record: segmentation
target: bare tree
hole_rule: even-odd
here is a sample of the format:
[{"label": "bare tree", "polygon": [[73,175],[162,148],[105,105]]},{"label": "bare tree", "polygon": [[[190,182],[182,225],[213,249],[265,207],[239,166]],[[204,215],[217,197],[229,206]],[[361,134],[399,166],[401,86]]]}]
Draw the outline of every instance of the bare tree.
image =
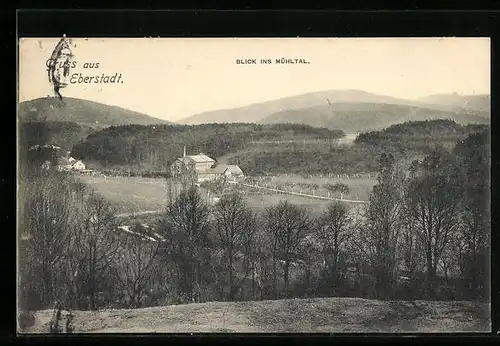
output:
[{"label": "bare tree", "polygon": [[487,272],[489,265],[488,261],[490,250],[490,235],[491,231],[490,218],[490,197],[491,141],[489,131],[483,131],[469,135],[466,139],[457,143],[454,152],[462,170],[464,196],[461,200],[461,217],[462,225],[458,239],[458,252],[461,274],[468,298],[484,298],[487,294],[486,282],[489,276]]},{"label": "bare tree", "polygon": [[[127,297],[127,304],[129,307],[136,308],[140,307],[147,295],[147,290],[149,282],[153,278],[160,243],[141,238],[132,234],[127,236],[120,252],[120,256],[117,257],[118,267],[118,277],[122,287]],[[137,232],[140,225],[136,225],[135,232]]]},{"label": "bare tree", "polygon": [[452,176],[457,172],[448,154],[436,152],[426,157],[420,165],[420,172],[410,182],[408,186],[407,200],[409,213],[418,233],[422,245],[426,263],[427,281],[427,293],[431,298],[434,294],[435,283],[437,268],[445,249],[454,233],[458,230],[459,222],[458,208],[460,196],[459,180]]},{"label": "bare tree", "polygon": [[73,235],[70,247],[70,263],[73,276],[75,292],[79,306],[94,310],[99,307],[99,295],[120,248],[120,239],[117,233],[114,231],[117,225],[114,215],[114,211],[104,198],[91,191],[85,197],[79,216],[79,227],[74,229]]},{"label": "bare tree", "polygon": [[394,284],[395,274],[397,267],[397,249],[400,238],[401,223],[403,206],[403,177],[396,165],[394,157],[391,155],[382,154],[380,160],[380,172],[378,178],[378,183],[373,188],[367,211],[367,220],[365,242],[367,253],[372,265],[375,274],[377,295],[381,298],[387,299],[392,297],[394,290]]},{"label": "bare tree", "polygon": [[302,282],[303,288],[301,292],[295,292],[307,297],[314,296],[317,292],[319,281],[319,276],[324,264],[320,259],[322,254],[322,247],[314,236],[311,234],[306,236],[299,249],[299,253],[300,263],[304,270],[304,281]]},{"label": "bare tree", "polygon": [[311,229],[311,223],[308,211],[286,201],[281,201],[278,205],[268,208],[265,213],[266,227],[271,237],[272,246],[271,244],[273,263],[274,285],[275,297],[277,294],[277,265],[278,261],[283,261],[283,275],[286,297],[289,293],[289,271],[291,263],[297,256],[300,245]]},{"label": "bare tree", "polygon": [[36,285],[35,289],[39,294],[42,305],[46,307],[52,304],[57,297],[64,293],[60,276],[61,268],[64,264],[64,260],[70,237],[70,231],[74,224],[72,204],[73,191],[68,177],[58,172],[50,171],[28,182],[23,182],[21,187],[20,232],[22,238],[20,243],[21,257],[20,262],[25,264],[20,272],[24,283],[30,286]]},{"label": "bare tree", "polygon": [[166,241],[162,245],[166,258],[175,263],[178,269],[180,288],[181,293],[185,295],[185,299],[189,301],[200,301],[199,291],[203,275],[202,270],[204,264],[206,264],[210,246],[209,233],[210,228],[209,219],[210,213],[207,205],[203,200],[195,186],[191,186],[186,190],[181,191],[178,197],[174,203],[168,206],[164,217],[159,224],[159,229]]},{"label": "bare tree", "polygon": [[422,248],[420,240],[418,236],[418,232],[413,222],[410,218],[404,217],[401,227],[402,232],[401,237],[401,248],[400,250],[403,263],[405,270],[412,280],[415,276],[415,275],[421,268]]},{"label": "bare tree", "polygon": [[238,260],[243,260],[244,274],[241,282],[245,281],[251,269],[251,260],[252,240],[255,229],[255,222],[253,214],[248,208],[240,193],[235,192],[223,196],[216,205],[214,211],[214,224],[217,243],[223,252],[223,259],[227,265],[226,273],[229,290],[227,297],[232,301],[237,290],[241,283],[237,284],[234,277],[235,265]]},{"label": "bare tree", "polygon": [[316,235],[321,245],[325,263],[331,263],[337,269],[340,255],[343,250],[345,244],[349,237],[349,231],[351,223],[351,218],[349,214],[349,207],[341,202],[337,202],[329,205],[319,218],[317,224]]},{"label": "bare tree", "polygon": [[166,195],[166,199],[167,205],[170,205],[175,201],[179,194],[180,187],[180,183],[172,178],[169,177],[164,180],[164,183]]},{"label": "bare tree", "polygon": [[251,259],[252,285],[252,296],[256,299],[265,299],[273,297],[273,293],[270,288],[273,288],[274,282],[275,282],[272,270],[273,259],[269,255],[273,253],[272,239],[265,228],[265,221],[261,218],[256,218],[257,226],[252,236],[252,244],[249,258]]}]

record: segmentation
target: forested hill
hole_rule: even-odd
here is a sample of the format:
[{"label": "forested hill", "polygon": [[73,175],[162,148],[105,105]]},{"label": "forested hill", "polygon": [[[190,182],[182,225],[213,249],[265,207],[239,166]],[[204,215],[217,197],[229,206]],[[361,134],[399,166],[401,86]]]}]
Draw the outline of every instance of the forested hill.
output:
[{"label": "forested hill", "polygon": [[93,126],[104,126],[134,124],[171,124],[170,122],[130,110],[115,106],[108,105],[86,100],[74,98],[64,98],[62,101],[54,97],[46,97],[19,103],[18,115],[20,122],[27,122],[48,121],[69,122]]},{"label": "forested hill", "polygon": [[489,128],[489,126],[484,124],[477,124],[461,125],[452,120],[444,119],[437,120],[417,121],[411,121],[400,124],[393,125],[380,131],[374,131],[362,133],[356,137],[355,142],[359,144],[363,143],[373,145],[402,145],[406,147],[414,146],[421,142],[427,145],[431,142],[445,144],[449,141],[454,145],[457,140],[471,133],[479,132]]},{"label": "forested hill", "polygon": [[185,125],[136,125],[112,126],[89,135],[85,140],[74,145],[71,156],[89,161],[96,162],[105,167],[120,166],[132,166],[136,168],[159,170],[163,171],[177,158],[183,155],[183,147],[186,146],[187,154],[196,154],[202,152],[216,159],[226,154],[239,151],[247,146],[250,142],[310,139],[335,139],[343,137],[344,133],[340,130],[331,130],[323,128],[316,128],[299,124],[275,124],[271,125],[237,124],[206,124],[189,126]]},{"label": "forested hill", "polygon": [[239,165],[248,175],[259,174],[263,172],[280,174],[284,173],[303,174],[325,174],[329,173],[342,174],[350,174],[376,172],[378,165],[377,159],[384,152],[393,154],[401,163],[405,165],[437,148],[453,149],[458,142],[466,138],[469,134],[489,130],[489,125],[461,125],[451,120],[432,120],[434,121],[409,122],[388,127],[384,130],[359,134],[353,145],[348,146],[325,143],[302,145],[298,142],[289,144],[252,146],[226,156],[226,162]]},{"label": "forested hill", "polygon": [[92,126],[84,124],[79,124],[74,122],[52,121],[44,121],[42,122],[23,122],[19,123],[19,145],[22,147],[27,149],[35,145],[55,145],[63,148],[70,151],[73,145],[85,139],[90,134],[105,127]]}]

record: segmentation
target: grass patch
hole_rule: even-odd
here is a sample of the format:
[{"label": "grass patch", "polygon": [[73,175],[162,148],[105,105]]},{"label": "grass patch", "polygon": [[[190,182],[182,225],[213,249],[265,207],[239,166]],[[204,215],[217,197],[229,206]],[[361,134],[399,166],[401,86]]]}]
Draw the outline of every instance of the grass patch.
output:
[{"label": "grass patch", "polygon": [[[167,202],[167,191],[165,179],[159,179],[136,177],[98,177],[82,176],[81,179],[105,198],[115,207],[118,213],[130,213],[146,211],[160,210],[164,208]],[[283,200],[287,200],[291,203],[303,206],[309,209],[314,213],[323,211],[331,201],[292,195],[267,193],[263,194],[259,194],[249,193],[245,197],[250,208],[259,213]],[[368,192],[372,187],[372,182],[366,179],[346,179],[341,181],[348,184],[352,192],[351,198],[362,196],[366,196]],[[289,178],[293,181],[299,182],[305,179],[298,176],[289,177],[283,176],[279,176],[275,179],[283,180]],[[319,183],[320,182],[328,182],[327,178],[315,177],[304,181]]]}]

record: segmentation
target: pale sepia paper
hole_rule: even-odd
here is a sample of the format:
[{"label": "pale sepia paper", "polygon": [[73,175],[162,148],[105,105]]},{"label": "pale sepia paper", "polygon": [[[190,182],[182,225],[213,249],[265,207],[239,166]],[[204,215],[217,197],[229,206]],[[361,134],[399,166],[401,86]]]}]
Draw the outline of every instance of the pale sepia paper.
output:
[{"label": "pale sepia paper", "polygon": [[[142,222],[152,229],[155,217],[164,217],[172,184],[176,185],[175,162],[185,156],[198,160],[205,154],[220,166],[195,167],[196,185],[210,209],[208,225],[210,235],[217,234],[217,205],[226,189],[246,192],[245,200],[260,220],[259,227],[268,237],[265,214],[288,197],[293,205],[305,206],[311,222],[303,239],[314,239],[318,231],[319,214],[324,213],[329,203],[348,205],[355,220],[364,220],[371,201],[372,189],[379,179],[376,165],[355,167],[354,162],[325,169],[329,161],[314,154],[330,150],[359,161],[365,160],[353,154],[372,150],[376,157],[383,153],[370,144],[353,142],[357,135],[412,121],[452,120],[458,124],[454,133],[424,133],[423,142],[436,140],[452,154],[455,143],[474,133],[467,124],[488,126],[490,117],[490,38],[130,38],[69,38],[73,64],[69,70],[68,85],[60,89],[61,99],[57,98],[48,76],[47,62],[61,38],[19,38],[18,58],[19,125],[35,121],[58,122],[57,114],[65,114],[63,121],[90,128],[78,141],[50,132],[47,143],[36,143],[20,137],[20,143],[29,142],[28,152],[35,146],[55,146],[66,152],[63,165],[59,156],[57,168],[80,180],[117,209],[113,215],[117,220],[109,232],[129,231],[134,223]],[[411,332],[486,331],[490,329],[489,302],[461,298],[384,298],[346,291],[341,294],[326,287],[320,295],[312,280],[307,294],[281,293],[269,296],[253,292],[251,297],[220,291],[179,301],[162,296],[162,303],[145,303],[155,288],[146,285],[140,302],[120,303],[122,297],[101,303],[68,303],[72,298],[60,296],[57,289],[44,287],[44,296],[36,307],[27,307],[36,322],[24,332],[48,332],[54,301],[64,301],[62,310],[74,313],[74,331],[81,332]],[[130,139],[131,143],[153,143],[147,154],[137,154],[145,147],[127,147],[128,154],[91,154],[92,145],[84,146],[90,132],[96,136],[111,125],[194,125],[231,122],[260,124],[297,123],[328,131],[343,130],[342,137],[334,133],[295,136],[297,130],[280,130],[276,138],[260,138],[259,133],[221,132],[217,136],[232,136],[227,149],[218,148],[217,139],[207,139],[205,145],[195,137],[207,135],[197,126],[180,141],[174,131],[161,136],[152,134]],[[83,254],[72,262],[71,253],[62,251],[70,245],[69,240],[55,261],[72,263],[52,268],[52,286],[73,285],[86,302],[91,298],[77,290],[83,289],[82,269],[75,270]],[[468,239],[465,221],[446,229],[442,252],[436,265],[447,269],[455,264],[458,279],[467,245],[450,242],[452,231]],[[29,248],[38,236],[38,248],[51,226],[42,226],[24,211],[18,232],[28,249],[17,255],[34,261],[45,256]],[[295,275],[320,280],[329,263],[319,255],[308,262],[304,259],[293,260]],[[29,204],[31,196],[19,194],[19,209],[36,210],[38,203],[50,203],[52,190],[37,187],[48,195]],[[427,151],[401,156],[396,163],[409,178],[409,165],[413,159],[424,160]],[[227,273],[222,269],[213,277],[195,282],[204,287],[226,285]],[[203,181],[214,181],[227,173],[229,187],[212,190],[202,185]],[[264,286],[256,277],[268,275],[254,267],[237,274]],[[112,120],[129,111],[142,113],[141,122]],[[303,149],[303,161],[322,161],[294,165],[270,163],[292,161]],[[64,221],[74,229],[85,226],[75,217],[68,216]],[[370,275],[346,264],[344,275]],[[226,265],[224,260],[207,255],[211,268]],[[328,189],[327,184],[348,185],[347,193]],[[395,245],[398,253],[396,262],[403,263],[405,258],[403,245]],[[161,172],[174,177],[148,177],[144,171]],[[19,181],[20,191],[34,182],[24,177]],[[347,234],[368,226],[353,222]],[[333,305],[330,319],[325,321],[321,312]],[[398,229],[395,243],[404,242],[402,225]],[[455,211],[458,205],[446,210],[465,220],[467,215]],[[155,262],[161,268],[168,260],[155,254]],[[77,100],[90,101],[123,109],[105,108]],[[409,275],[398,272],[393,278],[410,281]],[[274,152],[289,152],[292,145],[295,156],[280,156]],[[92,113],[92,121],[81,121],[83,112]],[[127,134],[118,126],[114,141]],[[435,139],[449,135],[451,139],[444,144]],[[239,135],[244,147],[232,147]],[[396,218],[402,221],[410,212],[402,211]],[[55,138],[63,138],[71,147],[57,143]],[[168,282],[170,276],[159,274],[161,282]],[[273,284],[280,285],[282,274],[277,275]],[[44,209],[43,216],[51,219],[52,212]],[[127,322],[119,322],[129,315],[135,315]],[[273,263],[287,262],[276,256]],[[341,287],[338,283],[328,281],[330,286]],[[229,171],[241,168],[241,175]],[[420,275],[427,275],[423,263]],[[346,241],[345,246],[360,246]]]}]

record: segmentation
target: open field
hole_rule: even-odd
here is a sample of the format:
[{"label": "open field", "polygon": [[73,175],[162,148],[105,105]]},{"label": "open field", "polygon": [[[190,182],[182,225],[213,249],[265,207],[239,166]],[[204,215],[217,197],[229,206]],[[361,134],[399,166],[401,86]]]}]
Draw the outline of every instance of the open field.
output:
[{"label": "open field", "polygon": [[[81,176],[82,180],[101,194],[115,207],[119,213],[131,213],[160,210],[164,208],[167,202],[167,189],[165,179],[159,179],[135,177],[99,177]],[[374,183],[374,179],[331,179],[324,177],[303,178],[299,176],[287,176],[283,175],[274,177],[270,184],[295,184],[299,183],[312,184],[320,184],[342,182],[348,185],[351,192],[345,195],[344,199],[366,200]],[[281,200],[287,200],[291,203],[304,206],[314,211],[320,211],[332,201],[322,200],[312,198],[268,192],[260,193],[247,193],[246,198],[249,206],[257,212],[277,203]],[[326,196],[326,191],[319,189],[314,193]],[[293,190],[299,192],[298,187]],[[332,195],[332,197],[340,197]]]},{"label": "open field", "polygon": [[161,209],[165,206],[167,194],[164,179],[156,179],[136,177],[99,177],[81,176],[81,179],[87,184],[93,188],[110,202],[116,208],[118,212],[124,213],[128,213]]},{"label": "open field", "polygon": [[[339,333],[393,332],[485,332],[491,329],[489,305],[462,301],[443,302],[429,301],[382,301],[357,298],[315,298],[266,301],[228,302],[215,302],[134,309],[90,311],[75,311],[73,324],[76,333],[111,333],[115,332],[128,333],[135,333],[230,332],[268,332],[316,332]],[[43,310],[35,313],[35,324],[27,333],[46,333],[52,310]]]},{"label": "open field", "polygon": [[[349,188],[350,192],[344,195],[344,199],[361,200],[368,200],[368,199],[373,187],[376,183],[376,177],[352,178],[348,179],[344,178],[330,178],[326,176],[314,176],[307,178],[297,175],[290,174],[288,175],[279,175],[271,177],[270,185],[274,185],[297,186],[292,189],[298,192],[300,184],[308,185],[317,185],[318,189],[314,192],[318,195],[327,196],[327,191],[324,187],[325,184],[332,184],[341,183],[346,184]],[[303,190],[305,192],[311,190],[310,188],[304,187]],[[338,193],[330,196],[339,198]]]}]

